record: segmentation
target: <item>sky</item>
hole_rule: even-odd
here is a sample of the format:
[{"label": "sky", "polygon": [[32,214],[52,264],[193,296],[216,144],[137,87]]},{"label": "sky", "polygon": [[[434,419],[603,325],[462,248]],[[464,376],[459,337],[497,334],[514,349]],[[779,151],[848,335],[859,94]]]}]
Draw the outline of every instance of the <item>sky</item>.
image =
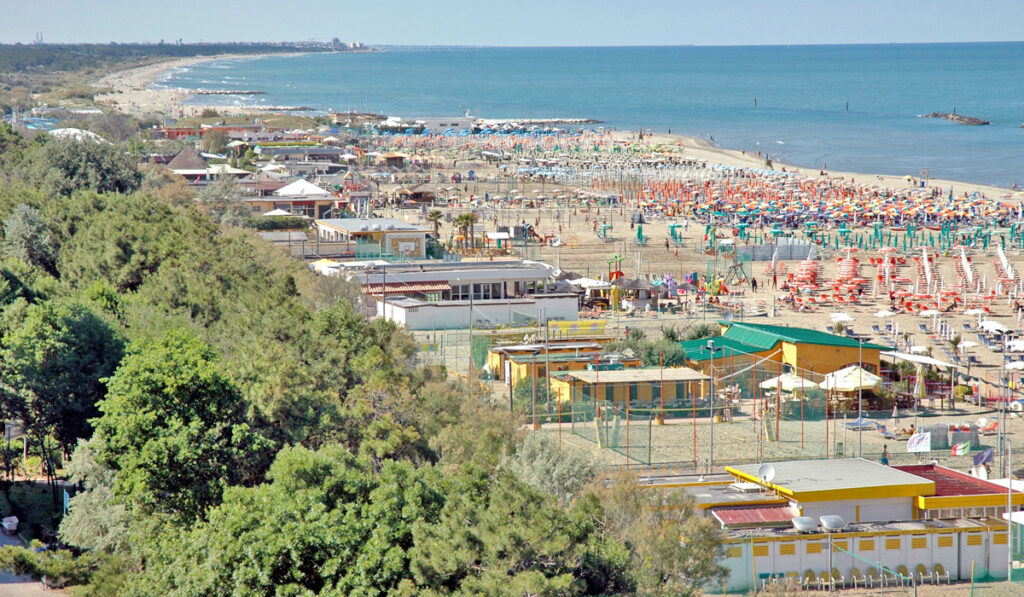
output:
[{"label": "sky", "polygon": [[44,0],[38,3],[5,1],[0,26],[0,43],[31,42],[38,31],[47,43],[156,42],[181,38],[185,43],[220,41],[292,41],[340,39],[382,45],[590,46],[599,45],[741,45],[1019,41],[1024,40],[1024,1],[1020,0],[431,0],[366,0],[359,2],[340,0]]}]

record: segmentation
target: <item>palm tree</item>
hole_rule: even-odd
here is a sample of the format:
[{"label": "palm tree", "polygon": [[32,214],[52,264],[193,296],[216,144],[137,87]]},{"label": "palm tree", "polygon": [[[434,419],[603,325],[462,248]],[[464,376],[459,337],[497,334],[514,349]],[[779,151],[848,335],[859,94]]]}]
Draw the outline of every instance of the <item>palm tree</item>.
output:
[{"label": "palm tree", "polygon": [[948,341],[953,350],[953,356],[954,362],[959,362],[959,347],[963,340],[962,336],[958,334],[951,337]]},{"label": "palm tree", "polygon": [[462,234],[463,238],[463,248],[468,247],[469,233],[472,220],[471,214],[463,214],[455,218],[454,223]]},{"label": "palm tree", "polygon": [[443,218],[443,212],[439,210],[432,210],[427,214],[426,219],[433,224],[434,234],[435,237],[439,238],[439,229],[440,223]]}]

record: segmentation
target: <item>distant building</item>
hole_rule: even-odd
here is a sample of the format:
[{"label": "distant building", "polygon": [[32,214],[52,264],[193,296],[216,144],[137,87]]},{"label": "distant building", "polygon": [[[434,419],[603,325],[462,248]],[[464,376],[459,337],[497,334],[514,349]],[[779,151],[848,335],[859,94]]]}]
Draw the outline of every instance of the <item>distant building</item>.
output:
[{"label": "distant building", "polygon": [[753,464],[725,467],[730,477],[680,484],[694,500],[698,510],[719,523],[727,534],[724,563],[729,572],[725,587],[708,587],[709,592],[761,590],[773,582],[807,583],[814,588],[828,588],[833,582],[849,586],[855,578],[861,586],[869,575],[889,577],[894,584],[897,574],[949,581],[976,578],[1006,579],[1009,542],[1008,525],[1001,517],[1009,506],[1016,513],[1024,502],[1024,494],[936,464],[889,466],[858,458],[778,462],[763,467]]}]

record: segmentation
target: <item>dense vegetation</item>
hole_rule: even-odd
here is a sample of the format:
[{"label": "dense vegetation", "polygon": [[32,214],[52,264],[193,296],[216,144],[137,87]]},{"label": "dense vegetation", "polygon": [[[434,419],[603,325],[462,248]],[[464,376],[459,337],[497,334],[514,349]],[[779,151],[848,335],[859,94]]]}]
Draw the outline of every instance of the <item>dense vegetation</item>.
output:
[{"label": "dense vegetation", "polygon": [[586,458],[518,432],[520,420],[490,404],[480,388],[449,379],[441,369],[417,367],[411,338],[387,321],[364,318],[358,291],[339,279],[320,278],[221,214],[216,220],[183,197],[180,183],[155,171],[139,172],[120,147],[91,142],[24,140],[0,129],[0,217],[3,233],[0,285],[0,416],[21,421],[52,482],[62,469],[79,488],[58,530],[64,542],[84,552],[0,550],[0,567],[79,586],[86,595],[205,595],[692,594],[721,576],[719,532],[678,496],[639,490],[626,477],[600,484]]},{"label": "dense vegetation", "polygon": [[245,44],[223,43],[197,44],[112,44],[70,44],[52,45],[48,44],[34,45],[12,44],[0,45],[0,72],[11,73],[30,71],[72,71],[87,68],[107,68],[118,65],[154,59],[183,58],[224,54],[260,54],[302,51],[320,51],[328,49],[314,46],[286,44]]}]

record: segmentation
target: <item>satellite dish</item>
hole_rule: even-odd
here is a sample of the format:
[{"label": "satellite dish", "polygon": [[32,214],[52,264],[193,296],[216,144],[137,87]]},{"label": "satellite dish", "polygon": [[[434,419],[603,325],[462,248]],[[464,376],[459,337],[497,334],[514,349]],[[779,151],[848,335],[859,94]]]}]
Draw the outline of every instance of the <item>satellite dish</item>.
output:
[{"label": "satellite dish", "polygon": [[761,465],[758,470],[758,478],[762,481],[766,483],[770,482],[774,479],[776,472],[774,467],[771,463],[767,463]]}]

